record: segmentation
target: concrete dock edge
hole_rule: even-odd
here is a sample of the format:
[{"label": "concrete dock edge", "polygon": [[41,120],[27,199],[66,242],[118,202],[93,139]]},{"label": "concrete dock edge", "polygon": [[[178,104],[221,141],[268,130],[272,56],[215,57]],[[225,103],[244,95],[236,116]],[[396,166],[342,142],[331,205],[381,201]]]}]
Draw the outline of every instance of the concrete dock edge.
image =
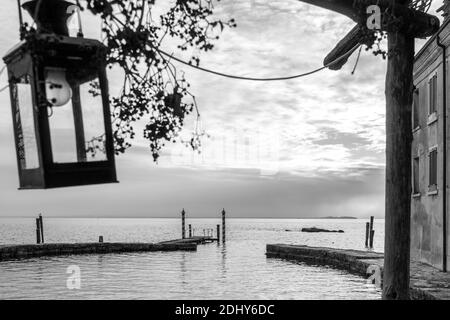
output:
[{"label": "concrete dock edge", "polygon": [[[380,269],[381,279],[383,274],[384,254],[371,251],[341,249],[322,247],[312,247],[301,245],[275,244],[267,244],[266,251],[267,258],[278,258],[298,261],[315,265],[327,265],[338,269],[345,270],[350,273],[359,275],[367,279],[371,274],[368,269],[374,266]],[[411,299],[416,300],[450,300],[450,273],[442,272],[424,263],[411,261],[411,286],[410,291]]]},{"label": "concrete dock edge", "polygon": [[160,244],[144,243],[102,243],[54,243],[31,245],[0,245],[0,261],[37,257],[65,255],[86,254],[120,253],[131,252],[173,251],[193,251],[197,250],[197,245],[194,243],[164,243]]}]

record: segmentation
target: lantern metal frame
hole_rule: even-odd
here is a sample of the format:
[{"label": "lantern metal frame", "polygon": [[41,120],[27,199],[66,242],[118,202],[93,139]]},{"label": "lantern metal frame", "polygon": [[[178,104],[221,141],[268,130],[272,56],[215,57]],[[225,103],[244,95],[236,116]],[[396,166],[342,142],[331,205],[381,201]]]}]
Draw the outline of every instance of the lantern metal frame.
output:
[{"label": "lantern metal frame", "polygon": [[[41,189],[85,185],[117,182],[115,165],[114,148],[106,71],[106,48],[101,42],[91,39],[77,38],[61,35],[36,33],[29,36],[8,52],[3,59],[7,66],[10,90],[14,132],[20,185],[20,189]],[[53,159],[53,154],[48,109],[49,103],[46,98],[45,75],[45,67],[69,67],[74,68],[78,66],[85,68],[91,68],[97,72],[102,101],[104,130],[104,149],[106,157],[106,161],[80,161],[79,148],[81,148],[77,140],[77,150],[78,162],[62,163],[56,163]],[[23,131],[21,125],[20,110],[17,83],[24,78],[28,79],[31,89],[34,128],[39,164],[38,168],[26,169],[26,154],[24,148]],[[84,140],[83,124],[76,121],[82,121],[82,113],[77,115],[74,109],[75,132],[78,141],[80,137]]]}]

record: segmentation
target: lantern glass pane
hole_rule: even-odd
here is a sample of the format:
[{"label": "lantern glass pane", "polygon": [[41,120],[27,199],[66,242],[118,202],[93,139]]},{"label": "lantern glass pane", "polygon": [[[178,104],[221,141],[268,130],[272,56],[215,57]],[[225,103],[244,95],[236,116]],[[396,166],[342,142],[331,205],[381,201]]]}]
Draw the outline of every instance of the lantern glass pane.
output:
[{"label": "lantern glass pane", "polygon": [[74,116],[72,109],[71,97],[73,93],[67,79],[67,74],[65,69],[61,68],[45,68],[45,78],[46,96],[49,103],[48,111],[49,115],[49,121],[53,158],[53,162],[58,163],[70,163],[77,162],[77,152],[76,148]]},{"label": "lantern glass pane", "polygon": [[80,85],[80,95],[84,126],[84,133],[86,148],[86,161],[106,161],[107,157],[105,143],[105,130],[103,110],[102,96],[100,91],[98,78]]},{"label": "lantern glass pane", "polygon": [[92,69],[76,68],[78,69],[46,68],[46,94],[50,107],[50,126],[54,163],[62,163],[102,161],[107,160],[105,144],[105,130],[102,98],[97,71]]},{"label": "lantern glass pane", "polygon": [[22,169],[34,169],[39,168],[39,161],[36,136],[33,107],[32,92],[28,77],[23,77],[13,88],[18,108],[16,110],[19,114],[15,116],[18,135],[18,141],[19,161]]}]

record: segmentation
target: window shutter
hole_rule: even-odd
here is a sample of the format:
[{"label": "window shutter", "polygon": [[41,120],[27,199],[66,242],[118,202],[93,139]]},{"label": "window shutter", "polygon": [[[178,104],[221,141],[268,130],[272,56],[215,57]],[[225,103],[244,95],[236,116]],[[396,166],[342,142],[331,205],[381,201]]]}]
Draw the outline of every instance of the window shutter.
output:
[{"label": "window shutter", "polygon": [[413,100],[413,129],[419,127],[419,89],[415,89],[414,91]]}]

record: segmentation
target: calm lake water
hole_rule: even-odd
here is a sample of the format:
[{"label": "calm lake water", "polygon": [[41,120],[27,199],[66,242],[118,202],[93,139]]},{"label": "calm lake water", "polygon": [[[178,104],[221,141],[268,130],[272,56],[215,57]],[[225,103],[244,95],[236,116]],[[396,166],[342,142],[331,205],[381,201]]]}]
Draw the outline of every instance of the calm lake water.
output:
[{"label": "calm lake water", "polygon": [[[265,247],[267,243],[279,243],[359,249],[364,249],[365,220],[305,219],[227,219],[227,243],[223,245],[212,244],[200,245],[197,252],[156,252],[65,256],[0,262],[0,299],[7,299],[380,299],[381,291],[361,277],[327,267],[310,265],[265,257]],[[98,242],[98,236],[103,234],[105,242],[155,242],[179,238],[181,233],[181,219],[60,219],[44,218],[45,242]],[[22,219],[2,218],[0,222],[0,244],[35,243],[35,219]],[[186,225],[192,224],[196,235],[203,235],[203,228],[215,228],[220,219],[187,219]],[[81,272],[81,289],[67,289],[67,267],[77,265]],[[375,220],[375,251],[383,252],[384,220]],[[314,227],[332,229],[342,229],[346,233],[301,233],[301,227]]]}]

